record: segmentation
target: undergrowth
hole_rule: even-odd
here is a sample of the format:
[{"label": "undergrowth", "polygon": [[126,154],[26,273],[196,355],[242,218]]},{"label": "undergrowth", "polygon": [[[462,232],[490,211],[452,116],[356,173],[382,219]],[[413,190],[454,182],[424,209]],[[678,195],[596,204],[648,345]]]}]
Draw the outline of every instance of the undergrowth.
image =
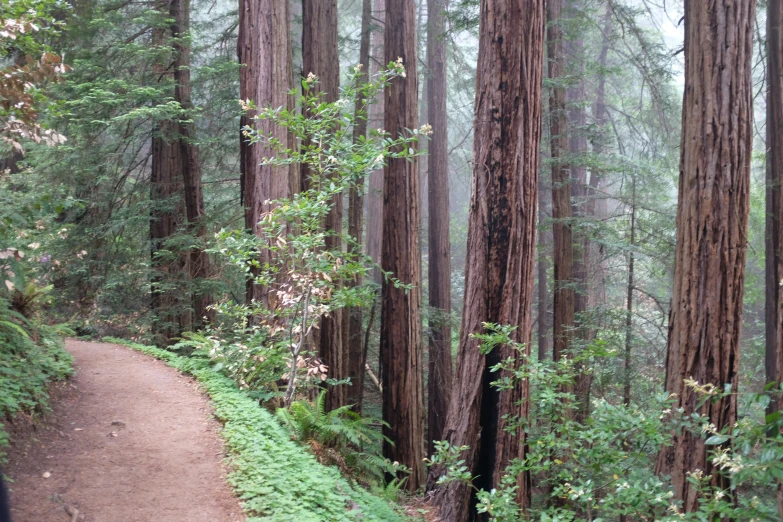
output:
[{"label": "undergrowth", "polygon": [[37,324],[11,308],[7,300],[0,298],[0,461],[4,458],[4,449],[8,444],[9,438],[2,421],[10,421],[17,415],[23,413],[34,415],[45,412],[49,406],[48,386],[50,382],[63,379],[72,373],[72,356],[64,350],[61,334],[69,333],[60,328]]},{"label": "undergrowth", "polygon": [[212,399],[216,416],[224,425],[222,435],[231,454],[229,482],[243,502],[248,522],[331,522],[352,521],[401,522],[405,519],[390,502],[376,496],[345,479],[336,468],[320,464],[315,457],[295,442],[270,412],[264,409],[228,378],[210,369],[203,360],[184,357],[162,349],[128,342],[121,339],[106,337],[104,341],[123,345],[162,360],[178,370],[193,375]]}]

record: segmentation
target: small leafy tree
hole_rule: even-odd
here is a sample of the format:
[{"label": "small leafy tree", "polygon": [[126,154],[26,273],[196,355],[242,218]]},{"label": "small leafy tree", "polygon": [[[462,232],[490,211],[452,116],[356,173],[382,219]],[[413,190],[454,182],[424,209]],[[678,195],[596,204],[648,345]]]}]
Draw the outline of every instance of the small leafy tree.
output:
[{"label": "small leafy tree", "polygon": [[[312,74],[302,81],[298,103],[303,110],[265,108],[258,110],[256,118],[268,120],[287,129],[302,145],[295,149],[247,126],[242,132],[253,142],[263,142],[275,151],[275,156],[263,160],[270,165],[307,165],[311,178],[309,188],[286,200],[274,201],[271,210],[263,215],[259,224],[261,232],[259,238],[240,231],[220,231],[214,251],[224,256],[257,285],[263,286],[269,299],[240,305],[224,302],[216,306],[222,317],[230,321],[229,331],[215,331],[213,337],[219,346],[226,340],[238,346],[231,354],[232,368],[241,385],[251,388],[268,387],[274,396],[279,394],[278,383],[254,381],[258,368],[283,363],[273,370],[279,380],[285,381],[284,403],[290,406],[301,383],[343,384],[328,378],[328,368],[314,356],[308,343],[321,318],[340,308],[365,306],[372,301],[372,289],[367,286],[352,287],[348,282],[366,275],[372,263],[357,248],[339,249],[327,247],[329,234],[341,235],[341,242],[352,246],[356,240],[340,231],[325,230],[324,221],[334,201],[391,157],[408,158],[415,154],[412,145],[424,129],[415,129],[405,136],[392,137],[380,130],[354,141],[352,128],[367,115],[367,106],[393,77],[406,74],[401,61],[396,61],[366,84],[356,86],[361,66],[354,67],[339,100],[328,104],[314,87],[319,80]],[[250,100],[241,103],[245,110],[257,110]],[[258,251],[266,250],[265,263],[259,261]],[[219,350],[212,347],[213,356]]]}]

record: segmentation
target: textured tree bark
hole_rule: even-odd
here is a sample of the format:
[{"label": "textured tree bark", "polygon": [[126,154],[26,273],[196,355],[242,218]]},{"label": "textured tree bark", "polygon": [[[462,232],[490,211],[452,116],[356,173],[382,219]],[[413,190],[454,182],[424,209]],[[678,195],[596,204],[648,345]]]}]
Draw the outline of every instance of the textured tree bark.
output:
[{"label": "textured tree bark", "polygon": [[[293,99],[288,93],[292,86],[291,44],[289,28],[288,0],[240,0],[239,11],[238,59],[242,66],[240,70],[240,99],[254,101],[257,107],[293,107]],[[261,236],[262,231],[257,227],[262,214],[271,210],[271,205],[266,202],[290,197],[299,190],[298,174],[295,168],[261,165],[263,157],[272,155],[275,151],[262,143],[250,144],[245,136],[240,137],[241,200],[245,210],[245,227],[250,233]],[[257,122],[252,119],[252,112],[241,117],[240,127],[250,126],[267,136],[271,135],[292,147],[296,144],[287,131],[264,120]],[[276,299],[264,287],[249,282],[247,289],[247,302],[254,300],[267,303],[274,308]],[[261,249],[259,257],[262,264],[269,261],[269,250]]]},{"label": "textured tree bark", "polygon": [[[348,362],[348,374],[352,381],[348,391],[348,403],[354,405],[354,411],[361,413],[363,396],[366,356],[363,341],[362,310],[359,306],[347,311],[349,320],[347,344]],[[350,247],[355,254],[359,255],[362,251],[363,215],[365,181],[363,177],[349,190],[349,216],[348,233],[354,242]],[[362,74],[358,76],[357,81],[360,85],[367,82],[370,68],[370,52],[372,21],[372,0],[363,0],[362,9],[362,20],[360,46],[360,63],[363,67]],[[354,129],[354,142],[366,136],[368,126],[366,100],[362,99],[359,103],[361,110],[365,112],[364,117],[360,116]],[[354,287],[361,285],[362,277],[358,276],[349,284]]]},{"label": "textured tree bark", "polygon": [[[666,391],[676,394],[676,408],[684,408],[685,416],[698,411],[720,430],[736,422],[739,350],[747,234],[752,126],[751,69],[755,0],[718,0],[708,3],[690,0],[685,3],[685,83],[674,279],[666,367]],[[673,433],[673,446],[662,448],[658,456],[656,472],[661,475],[671,475],[675,497],[682,500],[685,512],[697,511],[699,502],[696,489],[687,481],[687,473],[702,470],[715,486],[726,488],[730,485],[717,473],[707,453],[704,439],[696,433]],[[722,390],[726,384],[731,386],[732,395],[697,406],[699,396],[682,381],[690,377],[701,384],[710,383]]]},{"label": "textured tree bark", "polygon": [[[303,73],[305,77],[311,73],[319,77],[319,83],[314,85],[313,92],[323,93],[323,101],[329,103],[335,102],[339,97],[339,73],[337,0],[303,0],[303,34],[302,41]],[[344,327],[346,310],[340,309],[323,318],[320,323],[319,348],[319,355],[329,367],[329,376],[336,379],[344,379],[349,377],[347,340],[343,335],[348,333]],[[342,231],[343,215],[343,194],[333,197],[332,206],[323,225],[327,233],[325,245],[328,250],[340,250],[343,245],[339,235]],[[348,404],[348,386],[341,385],[329,387],[326,400],[326,408],[331,410]],[[316,180],[307,165],[302,164],[301,169],[301,181],[303,190],[318,188],[318,184],[327,180]]]},{"label": "textured tree bark", "polygon": [[[169,286],[189,271],[189,255],[177,251],[171,256],[164,253],[166,240],[178,232],[178,228],[186,221],[183,194],[183,172],[188,158],[182,154],[186,152],[180,145],[179,126],[176,120],[170,119],[157,122],[153,130],[150,187],[151,208],[150,220],[151,260],[153,270],[150,305],[153,313],[153,330],[161,343],[167,344],[190,328],[192,324],[190,305],[183,297],[180,288]],[[171,64],[177,60],[173,48],[169,48],[153,67],[160,84],[164,86],[172,81],[173,76]],[[155,47],[164,48],[170,45],[172,34],[171,27],[158,26],[153,29],[152,42]],[[156,4],[156,9],[167,17],[171,15],[172,1],[164,0]]]},{"label": "textured tree bark", "polygon": [[[497,348],[487,355],[481,355],[477,341],[470,336],[483,331],[482,323],[487,322],[516,326],[514,336],[529,354],[532,331],[532,309],[536,237],[537,189],[541,132],[541,108],[545,12],[543,0],[482,0],[480,10],[480,29],[474,136],[474,165],[469,220],[464,303],[457,367],[444,437],[452,445],[469,445],[463,455],[471,473],[477,476],[474,486],[488,490],[497,486],[511,459],[524,459],[526,452],[525,433],[520,429],[507,430],[509,417],[526,418],[528,414],[529,383],[521,380],[512,390],[500,392],[489,383],[504,377],[490,371],[491,367],[507,357],[514,357],[520,365],[519,354],[507,346]],[[464,484],[452,482],[438,488],[435,498],[441,519],[448,522],[460,522],[474,518],[471,489]],[[522,506],[529,505],[530,489],[529,476],[517,476],[517,499]],[[441,470],[432,470],[429,484],[433,486]]]},{"label": "textured tree bark", "polygon": [[572,216],[569,167],[564,158],[568,151],[568,126],[565,88],[556,83],[562,82],[565,72],[565,60],[562,30],[559,24],[562,17],[563,0],[548,0],[547,5],[547,32],[548,76],[554,83],[551,88],[549,101],[552,174],[552,191],[554,291],[553,340],[553,358],[558,361],[570,348],[574,324],[574,306],[575,294],[573,286],[573,246],[570,220]]},{"label": "textured tree bark", "polygon": [[[182,159],[182,172],[186,218],[188,229],[196,238],[203,240],[207,234],[202,178],[198,147],[193,142],[195,135],[195,126],[187,115],[185,119],[180,119],[178,126],[180,152]],[[190,0],[170,0],[170,16],[173,21],[172,32],[175,59],[173,68],[175,84],[174,98],[185,111],[193,111],[190,80],[190,47],[186,38],[190,29]],[[207,309],[212,302],[212,297],[208,291],[197,288],[193,291],[192,300],[194,327],[197,328],[214,319],[214,312]],[[211,271],[209,256],[201,247],[192,247],[189,254],[189,276],[192,281],[203,281],[210,277]]]},{"label": "textured tree bark", "polygon": [[[383,228],[383,169],[378,169],[371,174],[369,180],[369,187],[366,200],[367,214],[366,252],[376,265],[380,266],[381,259]],[[370,72],[373,77],[388,63],[384,61],[384,50],[385,0],[373,0],[373,30],[371,40],[371,59]],[[384,100],[381,96],[369,109],[369,127],[376,130],[383,128]],[[373,271],[373,281],[380,286],[383,278],[380,269],[376,267]]]},{"label": "textured tree bark", "polygon": [[[783,208],[781,185],[783,181],[783,119],[783,7],[780,0],[769,0],[767,8],[767,83],[766,146],[767,150],[766,167],[766,282],[765,324],[766,332],[766,343],[765,366],[767,382],[783,383],[783,318],[780,314],[783,307],[781,299],[780,284],[783,272],[783,258],[781,254],[781,246],[783,239],[780,219]],[[783,486],[779,481],[777,494],[779,515],[783,518]],[[767,413],[783,409],[782,401],[773,397]]]},{"label": "textured tree bark", "polygon": [[[383,270],[391,273],[403,283],[414,286],[409,290],[396,288],[391,281],[384,280],[382,287],[381,330],[380,340],[383,392],[383,419],[389,424],[382,430],[391,442],[385,441],[383,448],[384,456],[407,466],[410,470],[406,484],[408,490],[415,491],[423,481],[424,432],[422,347],[421,338],[421,256],[419,246],[419,229],[420,225],[418,159],[390,158],[384,170],[382,264]],[[386,0],[386,28],[384,41],[385,63],[401,58],[407,72],[406,77],[395,78],[385,90],[384,127],[394,138],[418,127],[418,89],[417,66],[416,13],[414,0]]]},{"label": "textured tree bark", "polygon": [[428,168],[428,205],[429,209],[428,232],[428,270],[430,314],[429,331],[428,416],[427,454],[431,456],[434,452],[433,440],[441,440],[448,407],[452,377],[451,334],[450,320],[451,308],[451,282],[449,224],[449,177],[447,117],[446,51],[444,42],[445,26],[445,0],[428,0],[427,61],[429,72],[427,84],[427,98],[428,120],[433,132],[429,145]]}]

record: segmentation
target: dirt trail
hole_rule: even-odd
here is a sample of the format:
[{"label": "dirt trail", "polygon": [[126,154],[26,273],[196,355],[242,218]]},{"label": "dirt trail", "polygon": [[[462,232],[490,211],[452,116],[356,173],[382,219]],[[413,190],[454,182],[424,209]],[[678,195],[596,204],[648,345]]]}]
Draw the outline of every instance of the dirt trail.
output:
[{"label": "dirt trail", "polygon": [[5,473],[15,481],[10,485],[13,522],[69,522],[72,517],[66,513],[66,506],[78,509],[86,522],[230,522],[244,520],[239,504],[226,484],[222,444],[207,400],[194,382],[163,363],[121,346],[68,340],[65,347],[75,356],[76,376],[57,394],[53,411],[43,424],[19,437],[11,448]]}]

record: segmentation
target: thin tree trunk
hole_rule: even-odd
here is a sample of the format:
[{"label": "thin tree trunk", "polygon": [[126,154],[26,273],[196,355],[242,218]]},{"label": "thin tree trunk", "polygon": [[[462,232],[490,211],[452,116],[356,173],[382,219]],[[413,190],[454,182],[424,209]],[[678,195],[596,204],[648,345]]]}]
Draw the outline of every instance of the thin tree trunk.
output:
[{"label": "thin tree trunk", "polygon": [[[783,328],[780,313],[783,308],[781,300],[780,283],[783,272],[783,258],[781,254],[781,244],[783,244],[783,229],[780,222],[780,218],[783,207],[781,185],[783,181],[783,167],[781,155],[783,151],[783,6],[780,0],[769,0],[767,11],[767,85],[766,146],[767,150],[766,167],[766,292],[765,315],[766,341],[765,366],[767,383],[783,383],[783,337],[780,332]],[[774,396],[767,410],[767,414],[783,409],[783,403],[778,396]],[[783,517],[783,486],[779,480],[777,494],[779,516]]]},{"label": "thin tree trunk", "polygon": [[[384,456],[407,466],[410,470],[406,484],[408,490],[415,491],[423,481],[424,431],[421,325],[421,256],[419,246],[419,184],[417,159],[390,158],[384,170],[384,183],[382,267],[384,271],[390,272],[404,284],[413,285],[409,290],[395,287],[394,282],[383,280],[382,292],[380,351],[382,364],[383,404],[384,434],[388,439],[383,446]],[[385,90],[384,129],[396,138],[418,127],[418,96],[416,10],[414,0],[386,0],[385,62],[389,63],[401,58],[406,70],[406,76],[395,78]]]},{"label": "thin tree trunk", "polygon": [[538,361],[546,360],[549,352],[549,309],[548,276],[549,265],[548,250],[551,243],[551,234],[545,229],[548,218],[546,210],[548,194],[543,182],[539,179],[538,202],[538,244],[537,259],[538,281],[538,315],[537,319]]},{"label": "thin tree trunk", "polygon": [[[380,268],[383,230],[383,169],[378,169],[370,175],[366,206],[367,216],[366,253],[377,266],[373,270],[373,281],[379,285],[383,282]],[[385,14],[385,0],[373,0],[373,31],[371,39],[371,55],[370,74],[374,76],[385,67],[383,47]],[[369,125],[371,129],[377,130],[383,128],[384,100],[381,96],[369,109]]]},{"label": "thin tree trunk", "polygon": [[[736,420],[739,349],[747,240],[752,124],[751,71],[755,0],[718,0],[708,3],[690,0],[685,3],[685,82],[674,280],[666,366],[666,391],[676,395],[675,408],[683,408],[685,417],[695,412],[704,415],[719,431],[732,426]],[[672,445],[661,448],[656,465],[657,474],[671,477],[675,499],[683,501],[684,512],[695,512],[699,506],[698,490],[687,480],[687,474],[699,468],[715,487],[727,489],[730,485],[708,458],[708,448],[700,433],[673,433]],[[690,378],[701,384],[711,383],[723,391],[724,386],[731,386],[731,395],[707,401],[698,407],[699,395],[683,383]]]},{"label": "thin tree trunk", "polygon": [[[254,101],[257,107],[293,107],[293,98],[289,94],[293,79],[291,56],[290,21],[288,0],[240,0],[239,11],[238,55],[240,64],[240,99]],[[250,144],[245,136],[240,135],[241,200],[245,211],[245,227],[251,233],[261,237],[262,233],[258,225],[261,215],[271,209],[270,201],[289,198],[300,189],[297,170],[293,166],[287,167],[262,165],[262,158],[276,153],[264,143]],[[295,145],[293,139],[286,130],[266,120],[252,121],[253,112],[249,112],[241,118],[240,127],[250,126],[267,136],[272,136],[291,147]],[[276,305],[275,295],[268,292],[266,288],[248,281],[247,300],[267,303],[273,309]],[[262,265],[270,260],[269,251],[262,248],[258,255]]]},{"label": "thin tree trunk", "polygon": [[570,348],[574,324],[573,253],[572,233],[570,220],[572,216],[569,168],[564,158],[568,150],[568,139],[566,103],[566,91],[557,83],[562,83],[565,72],[565,60],[562,30],[560,26],[563,0],[548,0],[547,5],[547,29],[548,75],[553,84],[550,91],[550,130],[552,173],[552,194],[554,282],[553,358],[558,361]]},{"label": "thin tree trunk", "polygon": [[[362,341],[362,309],[357,306],[347,311],[349,318],[347,351],[348,355],[348,374],[352,381],[348,393],[348,403],[354,405],[354,411],[361,413],[363,395],[366,357],[366,353]],[[348,233],[354,242],[349,246],[357,257],[362,251],[362,235],[365,180],[361,177],[349,192],[349,216]],[[367,82],[370,68],[370,51],[372,20],[372,0],[363,0],[362,9],[362,21],[360,47],[360,63],[362,67],[362,74],[358,76],[357,81],[359,85]],[[354,129],[354,141],[356,142],[367,135],[368,117],[366,104],[367,100],[361,99],[359,103],[359,110],[364,114],[357,114],[357,123]],[[362,284],[361,277],[357,276],[350,284],[353,288]]]},{"label": "thin tree trunk", "polygon": [[[312,94],[323,93],[322,100],[327,103],[334,103],[339,97],[339,72],[337,0],[302,0],[303,36],[302,41],[303,75],[307,76],[312,73],[318,77],[319,83],[313,86]],[[339,309],[331,312],[329,316],[322,317],[320,322],[319,355],[329,368],[328,373],[330,377],[341,380],[349,377],[347,339],[343,339],[348,332],[344,330],[345,310]],[[331,208],[324,223],[326,233],[325,246],[327,250],[339,250],[343,247],[340,236],[342,232],[343,214],[343,194],[333,197]],[[326,399],[326,409],[331,410],[348,404],[348,386],[341,385],[329,387]],[[318,189],[321,183],[329,181],[312,178],[315,174],[304,163],[301,167],[301,181],[303,190]]]},{"label": "thin tree trunk", "polygon": [[451,333],[450,319],[451,309],[451,281],[449,227],[449,175],[447,121],[446,51],[444,42],[445,28],[445,0],[428,0],[427,61],[429,72],[427,85],[428,119],[433,132],[429,145],[428,168],[429,207],[428,234],[428,270],[430,317],[429,326],[428,422],[427,455],[434,454],[434,440],[441,440],[450,395],[452,376]]},{"label": "thin tree trunk", "polygon": [[630,225],[628,276],[626,294],[626,322],[624,364],[624,379],[623,402],[626,406],[630,406],[631,396],[631,366],[632,344],[633,294],[634,285],[635,239],[636,199],[636,175],[633,173]]},{"label": "thin tree trunk", "polygon": [[[178,122],[179,144],[181,150],[185,208],[188,227],[190,231],[199,241],[203,241],[207,233],[201,168],[198,148],[193,142],[195,135],[195,127],[188,113]],[[190,0],[170,0],[170,16],[174,22],[172,28],[173,45],[176,58],[174,64],[175,93],[174,98],[186,113],[193,110],[190,81],[190,46],[186,38],[190,30]],[[214,319],[214,312],[207,309],[212,302],[212,297],[208,291],[198,287],[212,274],[209,257],[202,247],[196,246],[190,249],[189,267],[192,292],[192,299],[194,326],[198,327]]]},{"label": "thin tree trunk", "polygon": [[[497,487],[506,468],[513,459],[525,459],[526,443],[524,429],[509,427],[511,419],[528,417],[529,382],[525,380],[517,382],[513,389],[500,392],[490,383],[506,375],[490,372],[493,366],[511,356],[521,365],[521,356],[508,346],[499,347],[484,356],[472,335],[484,331],[483,322],[515,326],[514,338],[529,355],[532,332],[532,309],[536,236],[537,188],[541,131],[541,106],[545,15],[543,0],[482,0],[480,11],[480,29],[474,136],[474,165],[469,220],[464,303],[457,369],[444,435],[452,446],[470,446],[463,456],[471,473],[476,477],[475,486],[487,490]],[[472,490],[466,485],[455,481],[440,487],[435,498],[441,519],[447,522],[462,522],[477,516],[471,508]],[[530,499],[529,475],[516,476],[518,503],[527,507]],[[429,483],[432,488],[442,470],[432,469]]]},{"label": "thin tree trunk", "polygon": [[[594,208],[591,203],[592,199],[587,183],[587,171],[583,157],[587,151],[587,140],[584,129],[587,123],[586,111],[583,105],[585,99],[583,39],[579,36],[569,42],[568,51],[569,61],[578,65],[575,73],[579,78],[577,84],[567,90],[569,128],[568,133],[568,151],[571,158],[570,166],[572,206],[572,215],[584,222],[593,219]],[[576,331],[581,343],[586,344],[592,341],[594,331],[587,315],[590,307],[589,278],[590,253],[591,243],[587,233],[588,227],[582,226],[573,233],[574,244],[572,248],[573,257],[574,319],[578,327]],[[578,404],[575,419],[579,422],[585,422],[589,414],[592,374],[587,368],[581,367],[575,382],[575,394]]]}]

